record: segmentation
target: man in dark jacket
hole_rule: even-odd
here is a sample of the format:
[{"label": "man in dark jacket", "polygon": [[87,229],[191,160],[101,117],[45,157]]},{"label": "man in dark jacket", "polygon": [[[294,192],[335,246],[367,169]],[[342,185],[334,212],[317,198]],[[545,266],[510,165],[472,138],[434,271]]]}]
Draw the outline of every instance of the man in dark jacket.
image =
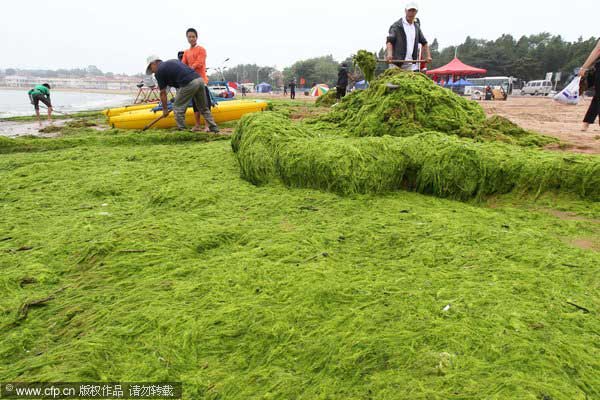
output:
[{"label": "man in dark jacket", "polygon": [[347,87],[349,82],[349,78],[348,67],[346,63],[342,63],[338,73],[338,79],[336,87],[336,96],[337,100],[342,99],[346,94]]},{"label": "man in dark jacket", "polygon": [[163,62],[158,56],[150,56],[147,60],[147,64],[146,75],[154,74],[160,90],[160,97],[163,110],[163,115],[166,117],[169,113],[167,101],[167,87],[173,87],[178,89],[174,100],[173,109],[178,128],[182,130],[186,128],[185,122],[187,109],[192,98],[199,106],[200,114],[194,116],[196,121],[196,126],[200,126],[200,115],[201,113],[208,125],[211,132],[218,134],[219,130],[209,110],[208,103],[209,99],[206,98],[205,85],[203,79],[192,69],[178,60],[171,60]]},{"label": "man in dark jacket", "polygon": [[[387,51],[386,60],[391,63],[392,60],[419,60],[419,43],[422,47],[422,50],[425,55],[425,60],[431,63],[431,55],[428,43],[420,28],[420,24],[416,18],[418,11],[418,4],[411,2],[406,5],[405,12],[405,18],[401,19],[393,24],[390,28],[386,43]],[[419,63],[401,63],[390,67],[399,67],[406,70],[413,71],[419,70]]]}]

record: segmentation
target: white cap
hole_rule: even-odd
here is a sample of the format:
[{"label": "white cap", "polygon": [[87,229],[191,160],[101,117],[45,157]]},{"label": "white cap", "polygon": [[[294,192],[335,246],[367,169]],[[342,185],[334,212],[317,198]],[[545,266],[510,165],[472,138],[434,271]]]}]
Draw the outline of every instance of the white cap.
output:
[{"label": "white cap", "polygon": [[147,57],[147,63],[146,61],[147,66],[146,71],[146,75],[151,75],[152,73],[151,69],[150,68],[150,64],[151,64],[156,61],[162,61],[159,56],[154,55],[150,55],[152,56]]},{"label": "white cap", "polygon": [[416,2],[408,2],[406,5],[405,10],[409,10],[414,9],[418,11],[419,9],[418,3]]}]

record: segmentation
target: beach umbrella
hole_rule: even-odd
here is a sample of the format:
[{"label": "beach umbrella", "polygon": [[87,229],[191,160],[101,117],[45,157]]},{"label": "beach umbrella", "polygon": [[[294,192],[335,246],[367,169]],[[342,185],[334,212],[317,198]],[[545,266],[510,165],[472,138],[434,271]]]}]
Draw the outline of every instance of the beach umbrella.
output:
[{"label": "beach umbrella", "polygon": [[310,96],[317,97],[321,96],[325,94],[329,91],[329,87],[327,85],[321,84],[317,84],[319,85],[315,85],[310,91]]}]

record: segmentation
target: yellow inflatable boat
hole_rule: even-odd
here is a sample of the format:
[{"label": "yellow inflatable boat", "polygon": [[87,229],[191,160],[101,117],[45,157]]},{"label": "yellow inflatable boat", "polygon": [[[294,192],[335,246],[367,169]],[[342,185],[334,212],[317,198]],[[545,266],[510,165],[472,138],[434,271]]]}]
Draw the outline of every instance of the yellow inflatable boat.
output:
[{"label": "yellow inflatable boat", "polygon": [[129,112],[143,110],[148,110],[157,107],[160,103],[146,103],[142,104],[132,105],[104,110],[102,113],[108,117],[113,117],[118,116],[124,113]]},{"label": "yellow inflatable boat", "polygon": [[[259,100],[236,100],[232,101],[219,102],[211,111],[216,123],[221,123],[240,119],[243,115],[266,110],[268,106],[267,102]],[[148,108],[130,111],[126,111],[114,116],[109,116],[109,125],[114,128],[121,129],[142,129],[157,118],[161,116],[162,111],[155,112]],[[176,127],[176,123],[172,112],[168,117],[161,120],[152,127],[156,129]],[[193,109],[189,107],[186,113],[186,124],[191,127],[195,124]]]}]

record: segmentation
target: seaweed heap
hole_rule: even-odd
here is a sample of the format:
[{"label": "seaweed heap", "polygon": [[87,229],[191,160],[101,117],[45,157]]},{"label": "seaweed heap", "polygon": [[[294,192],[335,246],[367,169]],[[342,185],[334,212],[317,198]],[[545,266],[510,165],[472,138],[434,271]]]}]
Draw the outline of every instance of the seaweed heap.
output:
[{"label": "seaweed heap", "polygon": [[[335,110],[316,121],[333,123],[347,130],[354,136],[410,136],[427,131],[435,131],[484,140],[488,139],[504,141],[517,144],[531,144],[530,133],[500,117],[494,117],[490,122],[486,118],[485,113],[480,105],[455,94],[451,91],[440,87],[424,75],[404,72],[398,69],[388,70],[372,83],[369,89],[362,91],[355,91],[343,99]],[[537,138],[532,143],[541,145],[554,142],[555,139],[534,134]]]},{"label": "seaweed heap", "polygon": [[600,201],[600,161],[599,157],[554,153],[524,146],[541,146],[551,139],[524,130],[502,117],[487,118],[477,103],[467,101],[447,90],[439,88],[421,75],[391,70],[374,82],[369,90],[349,96],[327,115],[305,123],[296,123],[277,113],[263,113],[244,116],[234,134],[232,146],[237,155],[242,177],[255,184],[264,184],[277,179],[289,186],[316,188],[346,195],[356,193],[379,193],[397,190],[407,190],[464,200],[517,191],[537,194],[552,190],[569,192],[594,201]]},{"label": "seaweed heap", "polygon": [[317,98],[315,105],[318,107],[330,107],[337,102],[337,88],[333,88],[330,90],[325,94]]}]

